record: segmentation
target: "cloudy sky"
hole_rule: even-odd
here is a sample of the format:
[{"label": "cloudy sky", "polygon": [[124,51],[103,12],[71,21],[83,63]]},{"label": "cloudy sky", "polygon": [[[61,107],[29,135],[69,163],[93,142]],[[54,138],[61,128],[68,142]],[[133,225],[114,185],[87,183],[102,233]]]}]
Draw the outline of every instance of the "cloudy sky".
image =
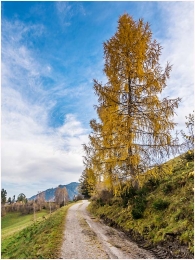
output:
[{"label": "cloudy sky", "polygon": [[161,62],[163,67],[168,60],[173,66],[171,77],[162,96],[181,97],[182,101],[175,117],[179,129],[185,128],[185,116],[193,111],[193,93],[194,69],[193,65],[194,29],[194,2],[132,2],[43,2],[1,2],[1,23],[2,27],[1,34],[2,43],[1,48],[2,61],[1,65],[2,127],[1,133],[2,137],[1,162],[2,188],[6,189],[9,197],[23,192],[28,198],[40,191],[63,184],[78,181],[83,169],[82,157],[83,155],[82,144],[87,142],[90,131],[89,120],[96,117],[93,105],[98,103],[93,90],[93,78],[106,83],[106,78],[102,71],[104,63],[102,43],[110,38],[116,32],[118,17],[126,12],[136,20],[141,18],[150,23],[153,36],[163,47]]}]

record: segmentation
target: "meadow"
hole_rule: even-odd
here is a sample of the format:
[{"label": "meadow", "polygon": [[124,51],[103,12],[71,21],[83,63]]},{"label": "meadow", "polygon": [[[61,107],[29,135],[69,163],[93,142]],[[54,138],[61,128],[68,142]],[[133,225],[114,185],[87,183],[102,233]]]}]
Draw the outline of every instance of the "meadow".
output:
[{"label": "meadow", "polygon": [[[1,225],[1,238],[4,239],[7,237],[8,237],[30,225],[34,222],[34,216],[33,214],[23,215],[22,216],[20,212],[9,212],[2,218]],[[45,218],[48,214],[48,211],[43,209],[42,211],[36,212],[36,219],[37,221],[41,221],[44,216]]]},{"label": "meadow", "polygon": [[12,258],[19,259],[48,259],[59,258],[60,251],[63,237],[63,233],[65,225],[65,217],[68,209],[72,204],[63,207],[50,214],[46,210],[36,213],[36,222],[33,221],[33,214],[25,215],[23,216],[18,213],[7,213],[7,215],[2,218],[2,230],[1,253],[1,259],[8,259]]}]

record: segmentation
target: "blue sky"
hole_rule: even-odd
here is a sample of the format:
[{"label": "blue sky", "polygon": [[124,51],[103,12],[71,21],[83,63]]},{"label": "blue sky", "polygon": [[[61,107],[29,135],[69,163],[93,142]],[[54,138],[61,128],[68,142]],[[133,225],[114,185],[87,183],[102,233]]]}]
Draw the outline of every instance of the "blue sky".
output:
[{"label": "blue sky", "polygon": [[97,104],[97,99],[93,90],[93,79],[106,83],[106,78],[102,71],[104,63],[103,54],[103,43],[111,37],[116,32],[118,17],[126,12],[136,19],[142,18],[151,25],[153,36],[163,47],[161,62],[163,67],[168,60],[173,66],[171,77],[162,96],[181,97],[182,101],[175,117],[179,130],[185,128],[185,116],[193,111],[194,58],[194,2],[148,2],[119,1],[95,2],[56,2],[34,2],[23,1],[21,2],[1,2],[1,37],[2,41],[1,48],[2,61],[1,65],[2,127],[2,159],[1,163],[2,187],[6,189],[9,196],[17,195],[22,191],[28,198],[40,191],[63,184],[67,184],[73,181],[78,181],[83,169],[83,155],[82,144],[87,142],[90,131],[89,120],[96,117],[93,105]]}]

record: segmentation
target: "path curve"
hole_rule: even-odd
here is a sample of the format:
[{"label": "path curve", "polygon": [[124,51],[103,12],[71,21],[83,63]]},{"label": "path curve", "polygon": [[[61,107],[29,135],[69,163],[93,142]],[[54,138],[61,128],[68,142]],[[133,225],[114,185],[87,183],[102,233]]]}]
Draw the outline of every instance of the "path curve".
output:
[{"label": "path curve", "polygon": [[129,241],[125,234],[100,222],[95,218],[90,217],[86,209],[90,202],[84,200],[79,203],[75,204],[69,208],[66,219],[64,237],[60,258],[63,259],[129,259],[151,259],[155,258],[152,253],[148,251],[138,247],[134,242]]}]

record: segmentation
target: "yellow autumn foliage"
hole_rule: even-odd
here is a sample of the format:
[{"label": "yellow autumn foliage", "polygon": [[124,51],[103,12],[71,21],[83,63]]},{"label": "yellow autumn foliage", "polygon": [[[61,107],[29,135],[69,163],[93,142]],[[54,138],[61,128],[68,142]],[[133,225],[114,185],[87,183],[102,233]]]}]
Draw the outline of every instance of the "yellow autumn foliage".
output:
[{"label": "yellow autumn foliage", "polygon": [[[124,14],[119,18],[117,31],[110,39],[104,43],[104,57],[105,59],[104,72],[107,78],[107,83],[103,84],[94,79],[94,88],[95,92],[98,97],[98,105],[96,108],[98,120],[91,120],[90,124],[92,131],[89,137],[90,141],[85,147],[86,155],[85,163],[88,168],[92,168],[95,177],[96,185],[103,186],[108,190],[112,189],[115,195],[120,189],[122,183],[133,181],[141,184],[144,180],[146,175],[155,176],[162,174],[170,174],[172,170],[169,166],[164,165],[160,167],[157,167],[162,160],[177,152],[178,147],[177,138],[174,139],[171,132],[174,128],[175,124],[172,119],[175,110],[180,102],[180,98],[171,99],[165,98],[161,100],[159,97],[161,93],[166,86],[166,82],[169,77],[171,67],[168,62],[164,70],[160,66],[159,61],[162,47],[156,41],[152,39],[152,33],[148,23],[144,23],[142,19],[135,21],[129,14]],[[97,177],[101,175],[101,181]]]}]

